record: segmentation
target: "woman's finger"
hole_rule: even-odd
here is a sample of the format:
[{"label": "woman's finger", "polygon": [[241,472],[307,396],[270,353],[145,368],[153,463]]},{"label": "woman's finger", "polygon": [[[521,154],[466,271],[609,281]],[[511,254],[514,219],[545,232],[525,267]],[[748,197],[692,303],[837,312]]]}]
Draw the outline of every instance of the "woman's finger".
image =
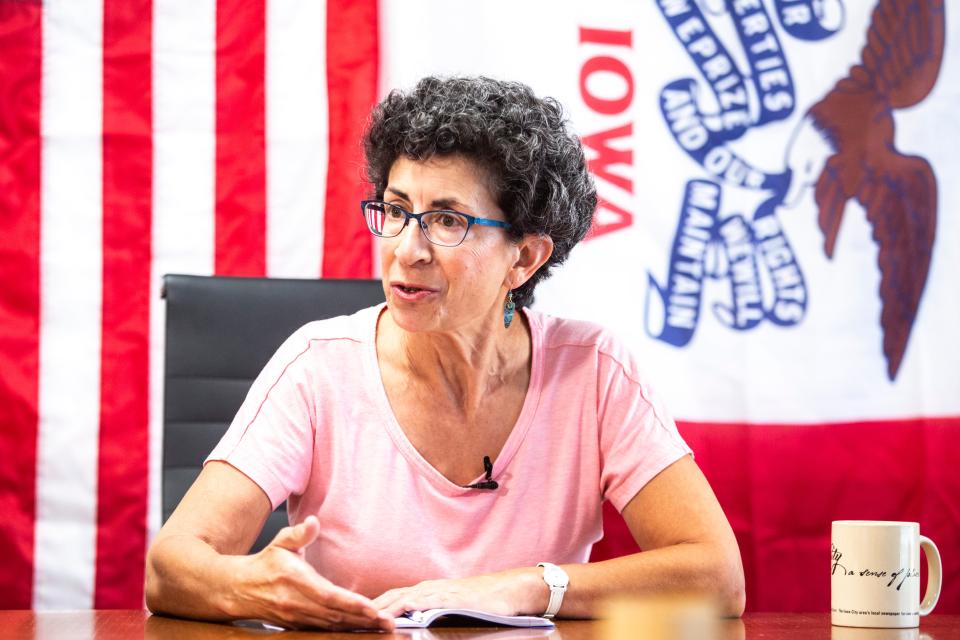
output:
[{"label": "woman's finger", "polygon": [[381,612],[393,617],[399,617],[409,611],[420,610],[413,607],[403,600],[397,600],[384,607]]},{"label": "woman's finger", "polygon": [[395,588],[387,591],[374,598],[373,601],[374,606],[378,609],[385,609],[387,606],[398,598],[400,594],[404,593],[408,590],[404,588]]},{"label": "woman's finger", "polygon": [[441,608],[447,606],[450,600],[448,594],[441,586],[447,584],[434,581],[425,581],[413,586],[389,590],[377,597],[373,603],[382,611],[388,612],[394,616],[400,615],[407,611],[420,611],[435,608]]},{"label": "woman's finger", "polygon": [[303,549],[316,540],[320,530],[320,526],[319,521],[316,516],[310,515],[302,522],[295,526],[282,528],[277,534],[268,546],[277,546],[298,553]]},{"label": "woman's finger", "polygon": [[356,628],[370,628],[393,629],[393,616],[382,616],[378,607],[368,598],[333,584],[315,572],[311,567],[307,566],[301,576],[302,582],[297,586],[304,611],[318,618],[339,620],[345,627]]},{"label": "woman's finger", "polygon": [[309,625],[325,628],[374,629],[385,627],[384,618],[393,619],[382,615],[370,606],[357,613],[334,607],[318,601],[315,593],[299,584],[295,588],[286,590],[286,595],[272,607],[272,611],[267,612],[266,618],[275,618],[288,625],[293,624],[299,626]]},{"label": "woman's finger", "polygon": [[377,629],[390,630],[394,629],[393,616],[383,614],[379,611],[371,608],[360,613],[356,613],[307,601],[304,608],[309,608],[308,615],[313,618],[326,621],[326,625],[330,628],[351,629]]},{"label": "woman's finger", "polygon": [[337,610],[356,615],[375,617],[380,609],[369,598],[335,585],[331,583],[311,569],[312,574],[304,584],[305,588],[304,594],[313,601],[332,610]]},{"label": "woman's finger", "polygon": [[318,613],[292,612],[283,619],[279,618],[274,620],[267,619],[267,621],[287,628],[302,629],[310,628],[332,630],[349,630],[372,629],[392,630],[394,626],[385,627],[380,619],[371,620],[349,616],[341,616],[333,614],[318,615]]},{"label": "woman's finger", "polygon": [[392,630],[394,627],[392,618],[383,617],[378,615],[373,617],[359,616],[333,611],[328,611],[322,615],[306,614],[302,615],[302,622],[311,626],[330,629],[375,629]]},{"label": "woman's finger", "polygon": [[415,599],[410,589],[403,589],[396,592],[389,598],[376,605],[380,611],[386,611],[395,617],[402,614],[407,611],[418,610],[414,607]]},{"label": "woman's finger", "polygon": [[435,602],[428,597],[412,593],[407,593],[396,599],[380,610],[394,617],[400,616],[409,611],[422,611],[434,608],[439,608],[442,606]]}]

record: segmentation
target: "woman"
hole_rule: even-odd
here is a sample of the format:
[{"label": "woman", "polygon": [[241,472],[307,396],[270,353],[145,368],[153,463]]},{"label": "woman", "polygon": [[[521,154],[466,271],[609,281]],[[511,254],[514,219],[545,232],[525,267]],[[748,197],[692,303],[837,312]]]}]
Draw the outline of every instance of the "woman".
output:
[{"label": "woman", "polygon": [[[259,618],[291,626],[392,629],[394,617],[406,611],[450,606],[482,609],[498,613],[590,617],[598,601],[611,595],[694,589],[717,595],[726,614],[739,615],[743,608],[743,575],[736,540],[710,488],[629,353],[606,332],[588,323],[560,320],[527,310],[536,284],[565,259],[590,228],[596,197],[579,141],[567,131],[559,104],[536,98],[526,86],[481,78],[423,79],[411,93],[393,92],[374,110],[365,140],[367,170],[375,198],[360,205],[370,230],[377,237],[387,303],[347,317],[307,324],[284,344],[259,376],[227,434],[153,544],[148,557],[147,603],[156,612],[207,619]],[[598,563],[586,563],[591,545],[601,537],[601,503],[607,498],[620,510],[644,553]],[[257,555],[245,555],[271,510],[287,499],[291,524]]]}]

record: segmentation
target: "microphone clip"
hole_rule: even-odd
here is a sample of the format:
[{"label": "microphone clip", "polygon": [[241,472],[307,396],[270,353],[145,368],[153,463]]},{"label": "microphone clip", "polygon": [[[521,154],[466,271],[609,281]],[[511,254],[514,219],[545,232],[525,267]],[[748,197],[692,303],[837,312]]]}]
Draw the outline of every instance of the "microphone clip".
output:
[{"label": "microphone clip", "polygon": [[464,488],[486,490],[494,490],[498,489],[499,485],[496,481],[492,480],[492,476],[493,466],[489,456],[484,456],[483,460],[483,464],[485,472],[485,480],[469,485]]}]

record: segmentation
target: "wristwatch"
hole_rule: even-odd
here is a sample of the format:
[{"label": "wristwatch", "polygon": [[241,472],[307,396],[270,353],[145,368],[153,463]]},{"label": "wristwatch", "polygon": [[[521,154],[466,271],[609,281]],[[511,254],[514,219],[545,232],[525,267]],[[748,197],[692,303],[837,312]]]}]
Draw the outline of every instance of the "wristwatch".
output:
[{"label": "wristwatch", "polygon": [[551,563],[541,562],[536,566],[544,568],[543,579],[550,589],[550,597],[548,605],[543,617],[548,618],[553,618],[560,609],[564,595],[569,583],[569,578],[566,572],[558,566]]}]

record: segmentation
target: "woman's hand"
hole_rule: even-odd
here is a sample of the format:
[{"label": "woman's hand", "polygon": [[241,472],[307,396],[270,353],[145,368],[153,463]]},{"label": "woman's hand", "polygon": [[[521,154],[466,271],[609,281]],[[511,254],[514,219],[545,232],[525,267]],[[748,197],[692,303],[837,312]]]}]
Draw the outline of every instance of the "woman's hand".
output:
[{"label": "woman's hand", "polygon": [[379,612],[377,606],[370,599],[335,585],[320,575],[304,560],[304,549],[316,539],[321,525],[315,516],[308,516],[306,520],[296,526],[283,528],[268,546],[257,554],[237,557],[239,562],[235,589],[229,596],[228,608],[232,617],[259,619],[290,628],[359,629],[379,629],[390,632],[394,629],[393,617]]},{"label": "woman's hand", "polygon": [[393,617],[381,615],[370,599],[335,585],[317,573],[304,558],[304,550],[317,539],[321,525],[314,515],[299,525],[282,529],[265,549],[253,555],[247,554],[272,509],[269,498],[257,484],[229,464],[213,461],[208,463],[151,545],[146,565],[146,602],[151,612],[185,618],[218,621],[238,619],[258,619],[288,627],[316,627],[330,629],[394,629]]},{"label": "woman's hand", "polygon": [[392,589],[378,596],[373,602],[378,609],[392,618],[409,611],[421,611],[436,608],[457,608],[476,609],[501,615],[531,615],[546,609],[549,591],[536,568],[525,568],[505,572],[458,579],[428,580],[409,587]]}]

